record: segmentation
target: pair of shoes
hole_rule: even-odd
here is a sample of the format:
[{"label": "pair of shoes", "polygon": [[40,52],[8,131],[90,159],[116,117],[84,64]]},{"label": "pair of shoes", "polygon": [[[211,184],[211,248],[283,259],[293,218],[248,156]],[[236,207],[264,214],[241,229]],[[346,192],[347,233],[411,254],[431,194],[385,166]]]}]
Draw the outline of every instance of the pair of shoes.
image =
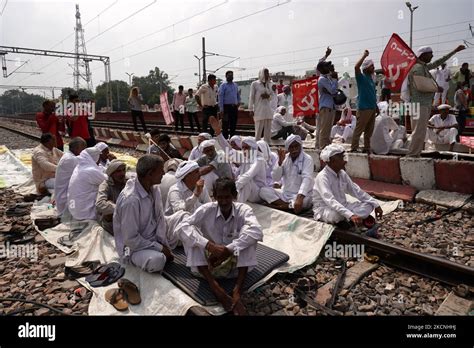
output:
[{"label": "pair of shoes", "polygon": [[93,287],[98,287],[110,285],[120,279],[124,274],[125,270],[118,262],[113,262],[108,264],[101,266],[95,269],[93,273],[86,277],[85,280]]},{"label": "pair of shoes", "polygon": [[141,298],[139,290],[137,286],[133,283],[127,279],[124,278],[119,280],[118,284],[119,288],[110,289],[105,293],[105,297],[106,301],[110,303],[116,310],[120,311],[124,311],[128,310],[128,304],[137,305],[141,303]]},{"label": "pair of shoes", "polygon": [[61,223],[60,218],[49,217],[47,218],[39,218],[34,220],[34,224],[37,226],[40,231],[42,231],[46,229],[54,227],[60,224]]},{"label": "pair of shoes", "polygon": [[87,276],[93,273],[96,268],[100,265],[100,261],[87,261],[80,264],[82,265],[71,267],[65,267],[65,269],[64,273],[67,278],[71,280],[73,280]]}]

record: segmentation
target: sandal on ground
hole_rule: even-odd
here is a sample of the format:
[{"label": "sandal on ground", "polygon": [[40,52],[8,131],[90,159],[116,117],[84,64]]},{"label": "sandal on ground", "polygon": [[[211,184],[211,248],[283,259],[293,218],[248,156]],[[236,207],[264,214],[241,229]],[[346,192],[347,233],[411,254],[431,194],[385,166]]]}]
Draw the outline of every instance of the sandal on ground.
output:
[{"label": "sandal on ground", "polygon": [[93,274],[89,275],[85,280],[89,282],[92,287],[98,287],[110,285],[120,279],[125,273],[125,270],[119,263],[113,262],[112,263],[99,267],[95,270]]},{"label": "sandal on ground", "polygon": [[40,231],[42,231],[46,229],[54,227],[60,224],[61,222],[59,218],[50,217],[48,218],[39,218],[34,220],[34,224],[37,226]]},{"label": "sandal on ground", "polygon": [[28,209],[17,207],[10,207],[10,208],[6,210],[5,214],[7,217],[11,217],[15,216],[17,217],[27,215],[30,213]]},{"label": "sandal on ground", "polygon": [[11,244],[24,244],[34,240],[36,236],[32,235],[15,234],[7,237],[6,240],[8,242]]},{"label": "sandal on ground", "polygon": [[141,303],[141,299],[138,287],[132,282],[125,278],[123,278],[118,281],[118,287],[124,291],[127,302],[133,305],[137,305]]},{"label": "sandal on ground", "polygon": [[105,294],[105,300],[111,304],[116,310],[120,311],[124,311],[128,310],[128,304],[125,299],[124,293],[122,289],[114,288],[116,289],[109,289]]}]

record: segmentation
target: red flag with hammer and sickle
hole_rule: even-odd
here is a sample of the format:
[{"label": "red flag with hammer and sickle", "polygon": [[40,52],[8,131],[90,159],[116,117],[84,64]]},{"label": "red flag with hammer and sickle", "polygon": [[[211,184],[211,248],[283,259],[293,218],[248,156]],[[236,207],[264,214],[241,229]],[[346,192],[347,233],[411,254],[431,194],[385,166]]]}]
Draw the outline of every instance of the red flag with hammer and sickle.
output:
[{"label": "red flag with hammer and sickle", "polygon": [[400,37],[400,36],[394,33],[388,42],[387,46],[385,48],[381,58],[381,65],[385,76],[388,81],[387,87],[395,92],[399,92],[404,80],[415,63],[417,59],[415,54],[407,44]]}]

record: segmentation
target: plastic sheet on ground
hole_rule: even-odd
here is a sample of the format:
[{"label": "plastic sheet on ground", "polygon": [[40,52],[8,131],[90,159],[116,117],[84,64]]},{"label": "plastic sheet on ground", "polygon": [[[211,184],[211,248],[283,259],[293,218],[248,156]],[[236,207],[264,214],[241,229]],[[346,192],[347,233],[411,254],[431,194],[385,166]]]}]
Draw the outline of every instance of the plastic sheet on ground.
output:
[{"label": "plastic sheet on ground", "polygon": [[11,187],[15,185],[23,184],[31,179],[31,169],[21,162],[18,157],[13,154],[7,147],[2,145],[0,148],[0,188],[7,188]]}]

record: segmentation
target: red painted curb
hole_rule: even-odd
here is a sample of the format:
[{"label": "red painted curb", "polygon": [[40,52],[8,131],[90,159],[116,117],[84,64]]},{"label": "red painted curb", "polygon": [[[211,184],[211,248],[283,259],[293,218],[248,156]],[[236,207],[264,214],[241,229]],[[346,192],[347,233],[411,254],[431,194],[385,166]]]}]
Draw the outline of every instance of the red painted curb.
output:
[{"label": "red painted curb", "polygon": [[400,169],[399,158],[394,156],[387,157],[373,156],[369,156],[369,165],[371,174],[371,178],[375,181],[378,181],[395,184],[402,184],[401,170]]},{"label": "red painted curb", "polygon": [[437,189],[447,191],[470,194],[474,194],[474,163],[466,161],[442,160],[435,160],[434,165],[436,184]]},{"label": "red painted curb", "polygon": [[415,187],[404,185],[400,185],[369,180],[357,178],[352,178],[353,181],[358,185],[365,191],[370,194],[376,197],[385,199],[394,200],[399,199],[404,201],[413,202],[417,191]]}]

